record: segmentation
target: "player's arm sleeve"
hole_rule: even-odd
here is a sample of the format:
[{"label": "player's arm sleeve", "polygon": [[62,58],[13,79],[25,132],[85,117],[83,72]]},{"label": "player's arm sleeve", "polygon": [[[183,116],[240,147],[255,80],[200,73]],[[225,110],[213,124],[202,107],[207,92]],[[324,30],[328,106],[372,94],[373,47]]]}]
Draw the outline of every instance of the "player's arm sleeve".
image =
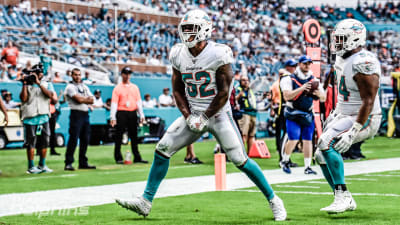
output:
[{"label": "player's arm sleeve", "polygon": [[290,76],[284,76],[286,77],[282,77],[280,81],[280,84],[279,84],[282,91],[292,91],[293,89],[292,81],[291,80]]},{"label": "player's arm sleeve", "polygon": [[179,71],[179,67],[177,62],[178,50],[179,52],[178,47],[178,45],[174,45],[171,49],[169,56],[169,60],[173,68]]},{"label": "player's arm sleeve", "polygon": [[215,68],[217,69],[224,65],[228,64],[232,64],[234,61],[233,54],[231,48],[227,46],[220,46],[222,47],[218,47],[216,51],[216,63]]},{"label": "player's arm sleeve", "polygon": [[371,75],[375,74],[379,76],[381,75],[381,70],[379,62],[376,58],[374,58],[366,56],[366,57],[359,58],[355,60],[352,66],[353,73],[353,77],[354,76],[359,73],[367,75]]},{"label": "player's arm sleeve", "polygon": [[142,101],[140,91],[138,87],[137,90],[137,107],[140,118],[144,118],[145,116],[143,110]]},{"label": "player's arm sleeve", "polygon": [[110,120],[116,120],[116,114],[118,106],[119,96],[118,92],[116,88],[116,86],[113,91],[112,96],[110,112]]},{"label": "player's arm sleeve", "polygon": [[69,85],[68,84],[65,90],[65,94],[69,97],[72,98],[73,96],[77,94],[76,90],[73,86]]}]

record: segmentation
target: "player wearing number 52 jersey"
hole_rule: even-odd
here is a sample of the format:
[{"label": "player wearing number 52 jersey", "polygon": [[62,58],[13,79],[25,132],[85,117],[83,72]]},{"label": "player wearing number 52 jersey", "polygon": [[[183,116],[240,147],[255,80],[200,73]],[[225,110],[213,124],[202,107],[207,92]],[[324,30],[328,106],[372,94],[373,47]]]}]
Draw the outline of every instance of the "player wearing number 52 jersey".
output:
[{"label": "player wearing number 52 jersey", "polygon": [[178,150],[192,143],[201,137],[203,133],[207,131],[213,134],[232,162],[253,181],[269,201],[275,220],[286,220],[286,211],[282,201],[272,190],[257,163],[247,157],[240,134],[232,118],[232,114],[228,100],[231,92],[233,74],[231,68],[233,58],[231,49],[227,46],[209,41],[212,31],[212,22],[209,16],[202,10],[193,10],[184,15],[178,27],[180,36],[183,43],[175,45],[171,50],[169,58],[173,68],[172,82],[174,99],[183,116],[174,121],[156,147],[154,159],[143,195],[132,200],[117,200],[118,204],[125,208],[132,210],[141,215],[147,216],[150,211],[153,199],[161,182],[166,175],[169,165],[169,160]]},{"label": "player wearing number 52 jersey", "polygon": [[330,114],[325,123],[323,133],[318,142],[318,149],[316,153],[316,157],[317,161],[320,165],[326,179],[335,193],[334,201],[330,206],[320,209],[329,213],[341,213],[345,211],[356,209],[356,204],[350,193],[347,189],[344,178],[344,173],[343,160],[340,153],[347,152],[351,145],[371,137],[375,135],[379,128],[381,119],[381,112],[378,93],[381,70],[380,64],[376,56],[363,48],[366,41],[366,27],[360,22],[353,19],[345,19],[337,24],[332,34],[332,40],[335,42],[333,48],[337,56],[335,64],[335,69],[338,86],[338,103],[335,111]]}]

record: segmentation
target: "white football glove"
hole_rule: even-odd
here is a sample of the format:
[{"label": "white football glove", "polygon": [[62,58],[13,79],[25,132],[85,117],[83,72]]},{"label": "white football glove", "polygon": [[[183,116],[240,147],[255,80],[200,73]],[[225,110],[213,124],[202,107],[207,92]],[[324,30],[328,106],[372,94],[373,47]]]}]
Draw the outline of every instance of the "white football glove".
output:
[{"label": "white football glove", "polygon": [[208,119],[206,115],[203,113],[199,114],[201,115],[192,114],[187,117],[186,122],[190,129],[195,132],[203,132],[203,130],[207,127],[208,123]]},{"label": "white football glove", "polygon": [[363,127],[360,123],[356,122],[354,122],[353,126],[346,132],[337,137],[338,142],[335,144],[334,148],[337,152],[342,153],[347,152],[353,143],[353,142],[355,138]]}]

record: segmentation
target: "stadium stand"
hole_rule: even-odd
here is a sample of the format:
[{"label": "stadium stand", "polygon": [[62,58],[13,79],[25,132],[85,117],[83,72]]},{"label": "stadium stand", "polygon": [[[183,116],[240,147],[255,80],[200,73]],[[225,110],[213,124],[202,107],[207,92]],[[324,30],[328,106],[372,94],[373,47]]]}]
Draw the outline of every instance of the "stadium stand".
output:
[{"label": "stadium stand", "polygon": [[[147,18],[137,13],[128,13],[121,11],[118,18],[118,52],[114,50],[115,34],[112,8],[107,9],[109,13],[102,19],[99,13],[100,7],[69,3],[67,4],[45,1],[37,1],[37,8],[27,12],[23,5],[0,5],[1,18],[0,23],[3,27],[3,35],[16,41],[22,45],[22,50],[32,53],[43,47],[51,49],[54,55],[67,62],[71,61],[86,67],[93,67],[96,63],[108,65],[109,70],[114,70],[109,65],[116,62],[126,65],[132,64],[132,68],[142,76],[150,76],[146,72],[155,73],[155,77],[163,76],[168,77],[169,71],[165,68],[158,68],[169,64],[167,59],[168,51],[172,45],[179,41],[176,24],[176,20],[162,18],[157,20],[150,18],[151,13]],[[320,20],[322,24],[330,24],[343,18],[353,17],[366,23],[367,27],[376,31],[370,32],[368,38],[368,48],[378,54],[383,63],[384,74],[388,75],[398,61],[398,53],[399,44],[395,41],[399,34],[389,31],[378,31],[382,29],[399,29],[400,25],[376,24],[385,20],[376,18],[385,18],[390,21],[398,22],[399,18],[398,5],[391,3],[372,5],[360,4],[357,9],[347,8],[337,8],[326,6],[307,8],[296,8],[288,7],[284,1],[271,0],[262,2],[244,1],[233,2],[225,1],[192,1],[188,8],[182,6],[180,2],[156,1],[135,1],[138,3],[154,7],[160,11],[160,16],[164,16],[162,11],[180,16],[191,7],[199,7],[209,10],[215,23],[216,41],[229,44],[233,48],[236,60],[233,66],[234,71],[240,70],[254,79],[260,76],[268,76],[275,77],[282,61],[301,54],[304,50],[301,44],[303,40],[300,27],[303,21],[312,17]],[[322,57],[326,57],[327,41],[323,34],[321,42],[323,48]],[[155,66],[140,65],[149,63],[158,57],[161,65]],[[41,43],[45,36],[49,37],[46,44]],[[250,18],[250,13],[255,11],[257,15]],[[368,21],[375,23],[368,27]]]}]

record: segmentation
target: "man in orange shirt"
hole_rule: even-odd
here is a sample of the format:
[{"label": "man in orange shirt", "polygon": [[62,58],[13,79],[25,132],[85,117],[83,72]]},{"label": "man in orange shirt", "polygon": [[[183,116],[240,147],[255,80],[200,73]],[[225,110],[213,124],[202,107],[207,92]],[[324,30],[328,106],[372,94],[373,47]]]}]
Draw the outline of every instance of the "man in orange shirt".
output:
[{"label": "man in orange shirt", "polygon": [[124,67],[121,72],[122,82],[115,87],[112,94],[110,117],[110,124],[112,127],[116,126],[115,146],[114,151],[114,157],[117,164],[123,164],[123,160],[120,149],[121,149],[122,135],[125,129],[127,128],[129,137],[131,141],[131,147],[134,157],[134,163],[148,163],[148,161],[142,159],[140,154],[138,150],[137,139],[137,111],[140,116],[140,123],[143,123],[145,118],[143,113],[141,97],[139,89],[136,85],[130,82],[130,76],[132,72],[129,67]]},{"label": "man in orange shirt", "polygon": [[19,55],[19,53],[18,49],[14,46],[12,41],[8,41],[7,46],[8,47],[4,48],[1,54],[5,61],[10,64],[15,68],[17,64],[17,59]]}]

